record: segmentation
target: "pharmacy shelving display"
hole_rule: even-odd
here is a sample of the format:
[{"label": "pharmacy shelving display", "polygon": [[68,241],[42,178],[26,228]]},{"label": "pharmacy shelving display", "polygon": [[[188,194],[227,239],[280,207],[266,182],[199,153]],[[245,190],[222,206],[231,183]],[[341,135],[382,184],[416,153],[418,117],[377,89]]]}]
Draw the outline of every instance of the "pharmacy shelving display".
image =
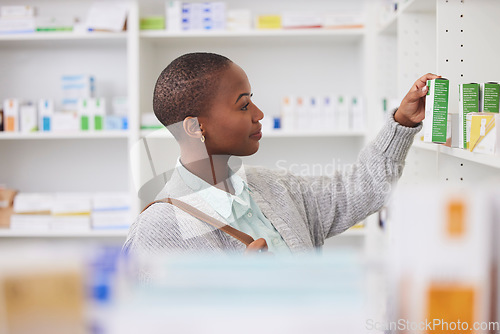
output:
[{"label": "pharmacy shelving display", "polygon": [[[141,146],[146,139],[154,159],[158,161],[158,170],[170,168],[178,153],[175,141],[168,135],[152,135],[140,130],[141,113],[152,112],[151,97],[156,78],[163,68],[177,56],[189,51],[210,51],[225,54],[245,69],[252,85],[255,103],[270,117],[279,115],[281,98],[289,94],[308,96],[326,94],[366,95],[371,66],[366,66],[369,56],[369,34],[367,28],[349,29],[300,29],[294,30],[195,32],[139,31],[139,18],[145,16],[164,12],[164,2],[152,1],[130,1],[126,32],[115,33],[107,32],[78,33],[64,32],[6,35],[0,35],[0,46],[2,80],[0,84],[1,98],[14,97],[34,100],[45,97],[59,99],[59,78],[66,73],[89,73],[96,77],[97,95],[108,98],[127,95],[129,103],[129,130],[125,132],[0,134],[0,150],[3,156],[0,172],[9,185],[24,192],[73,192],[128,191],[133,199],[137,199],[138,190],[150,177],[150,169]],[[309,166],[352,163],[365,142],[365,131],[310,131],[298,134],[270,131],[264,134],[260,152],[244,162],[271,167],[294,165]],[[229,3],[228,7],[249,8],[253,14],[279,13],[285,10],[362,10],[362,1],[355,1],[348,5],[340,1],[315,0],[308,3],[308,8],[300,1],[270,3],[263,1],[250,2],[236,1]],[[43,15],[67,14],[80,17],[87,12],[92,2],[82,0],[71,4],[61,1],[44,2],[24,1],[29,5],[35,5]],[[123,241],[125,231],[106,231],[37,233],[2,231],[0,237],[23,238],[72,237],[111,237]],[[134,212],[138,213],[140,208],[149,198],[134,201]],[[354,230],[346,236],[363,236],[364,231]]]},{"label": "pharmacy shelving display", "polygon": [[[495,2],[484,0],[475,1],[453,0],[415,0],[406,2],[381,25],[379,32],[382,41],[397,49],[396,55],[390,61],[397,64],[397,71],[386,80],[383,94],[402,97],[415,78],[427,72],[437,73],[450,80],[450,94],[449,113],[458,113],[458,83],[499,81],[500,71],[497,66],[489,66],[496,63],[495,56],[500,50],[496,44],[487,42],[488,31],[497,31],[500,27],[494,17],[500,13],[500,6]],[[421,143],[417,137],[408,159],[406,175],[402,180],[414,183],[436,180],[446,182],[467,183],[486,182],[497,175],[500,167],[500,157],[470,152],[464,150],[431,143]]]}]

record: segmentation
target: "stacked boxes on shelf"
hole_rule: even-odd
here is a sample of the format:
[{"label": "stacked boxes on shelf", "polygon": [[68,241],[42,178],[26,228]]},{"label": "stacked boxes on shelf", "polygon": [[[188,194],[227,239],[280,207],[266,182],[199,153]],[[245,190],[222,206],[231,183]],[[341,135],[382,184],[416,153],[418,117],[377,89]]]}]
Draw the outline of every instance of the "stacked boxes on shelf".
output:
[{"label": "stacked boxes on shelf", "polygon": [[280,121],[273,124],[273,130],[282,130],[288,132],[299,132],[316,131],[318,130],[328,132],[363,131],[365,127],[366,112],[364,106],[364,102],[363,98],[356,96],[347,97],[343,96],[329,95],[331,96],[313,97],[315,96],[305,97],[287,96],[282,99],[282,104]]},{"label": "stacked boxes on shelf", "polygon": [[106,99],[101,97],[95,98],[95,80],[93,76],[87,75],[66,75],[61,78],[63,98],[61,102],[61,111],[56,111],[53,99],[40,99],[37,104],[30,100],[6,99],[3,104],[3,131],[10,132],[20,132],[24,133],[40,131],[45,132],[67,132],[113,130],[128,130],[128,109],[126,97],[113,97],[112,102],[112,111],[107,106]]},{"label": "stacked boxes on shelf", "polygon": [[98,193],[94,194],[82,193],[19,193],[14,200],[13,214],[10,220],[10,226],[11,230],[35,231],[87,231],[91,229],[127,229],[131,222],[131,207],[129,193]]},{"label": "stacked boxes on shelf", "polygon": [[424,125],[424,141],[444,144],[473,152],[488,154],[500,154],[500,130],[498,126],[500,103],[500,84],[495,82],[479,83],[466,83],[458,85],[459,106],[458,115],[448,109],[449,103],[448,99],[450,87],[448,80],[441,78],[428,81],[429,90],[426,97],[426,107]]},{"label": "stacked boxes on shelf", "polygon": [[[253,28],[258,29],[283,29],[326,28],[363,28],[365,19],[363,13],[353,12],[323,12],[311,10],[301,11],[286,11],[282,13],[274,13],[258,15],[252,18],[252,13],[247,9],[228,9],[226,2],[204,2],[206,3],[174,1],[168,0],[166,4],[165,26],[168,31],[211,30],[248,30]],[[152,16],[141,19],[145,22],[144,29],[150,29],[151,25],[146,26],[146,22],[159,20],[158,16]],[[160,24],[156,24],[157,29]]]}]

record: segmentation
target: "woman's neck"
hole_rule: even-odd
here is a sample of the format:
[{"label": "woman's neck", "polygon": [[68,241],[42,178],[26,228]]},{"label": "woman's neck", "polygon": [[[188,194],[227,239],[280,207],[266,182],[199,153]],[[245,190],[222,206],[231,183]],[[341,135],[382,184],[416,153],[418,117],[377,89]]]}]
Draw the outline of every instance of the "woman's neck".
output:
[{"label": "woman's neck", "polygon": [[209,184],[229,193],[234,194],[233,186],[229,180],[230,174],[230,170],[228,165],[229,155],[209,155],[208,158],[201,159],[195,158],[181,152],[181,162],[186,169]]}]

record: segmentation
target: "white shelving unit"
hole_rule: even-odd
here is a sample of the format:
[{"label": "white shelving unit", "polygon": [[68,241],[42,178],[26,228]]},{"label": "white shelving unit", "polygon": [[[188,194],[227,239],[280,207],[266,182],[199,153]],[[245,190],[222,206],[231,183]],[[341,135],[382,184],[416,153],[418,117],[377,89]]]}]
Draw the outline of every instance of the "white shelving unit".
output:
[{"label": "white shelving unit", "polygon": [[[472,82],[485,82],[500,79],[500,70],[494,65],[496,61],[495,56],[500,50],[496,44],[487,42],[488,31],[497,31],[499,26],[495,18],[500,12],[500,6],[495,2],[484,0],[475,1],[467,0],[439,0],[435,1],[425,0],[413,0],[395,17],[403,28],[409,30],[408,25],[414,25],[413,32],[420,29],[420,34],[414,38],[418,45],[403,42],[399,43],[400,28],[398,25],[398,52],[407,56],[398,56],[399,82],[404,82],[405,76],[416,69],[422,73],[430,72],[420,67],[418,63],[434,63],[435,72],[450,80],[450,113],[458,113],[458,84]],[[462,183],[485,183],[497,177],[500,167],[500,157],[491,155],[480,154],[436,144],[420,143],[415,140],[408,165],[414,183],[418,177],[422,182],[430,181],[420,171],[416,173],[416,169],[426,165],[433,169],[431,181]],[[434,27],[431,35],[422,25],[415,25],[415,17],[424,17],[427,26]],[[406,23],[399,22],[407,15],[410,21]],[[407,10],[419,10],[406,15]],[[426,38],[419,38],[422,34],[422,28]],[[426,50],[436,51],[423,53]],[[401,92],[405,87],[399,87]]]}]

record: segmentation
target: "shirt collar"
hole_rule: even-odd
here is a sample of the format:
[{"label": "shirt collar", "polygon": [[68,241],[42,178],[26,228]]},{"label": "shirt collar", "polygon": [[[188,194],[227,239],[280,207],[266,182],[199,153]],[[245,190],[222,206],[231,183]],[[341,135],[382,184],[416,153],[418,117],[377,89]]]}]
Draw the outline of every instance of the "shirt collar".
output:
[{"label": "shirt collar", "polygon": [[193,191],[198,193],[218,214],[227,219],[231,216],[234,201],[239,204],[235,206],[236,219],[240,217],[250,208],[249,193],[249,189],[247,183],[239,176],[230,169],[230,175],[229,179],[235,191],[235,196],[211,185],[186,169],[178,157],[177,161],[176,168],[185,184]]}]

